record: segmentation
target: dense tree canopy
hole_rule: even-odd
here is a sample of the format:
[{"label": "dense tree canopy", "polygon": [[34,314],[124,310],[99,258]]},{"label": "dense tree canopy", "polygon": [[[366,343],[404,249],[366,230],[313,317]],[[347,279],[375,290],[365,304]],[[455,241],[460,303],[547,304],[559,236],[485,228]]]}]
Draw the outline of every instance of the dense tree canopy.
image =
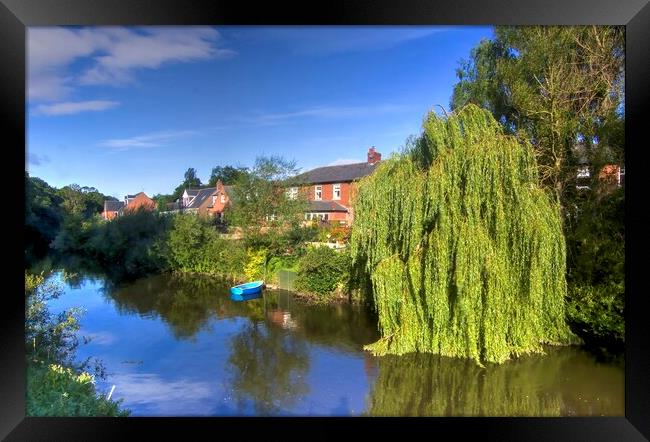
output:
[{"label": "dense tree canopy", "polygon": [[228,166],[217,166],[212,169],[208,184],[210,186],[215,186],[219,179],[225,185],[232,185],[242,176],[248,172],[248,168],[242,167],[235,167],[227,165]]},{"label": "dense tree canopy", "polygon": [[184,174],[184,179],[182,183],[177,186],[174,190],[172,194],[172,201],[178,200],[182,195],[185,189],[190,188],[198,188],[202,186],[201,180],[197,177],[195,168],[188,168]]},{"label": "dense tree canopy", "polygon": [[[536,153],[542,184],[554,190],[564,210],[569,209],[574,198],[576,165],[584,156],[597,172],[605,162],[622,162],[624,145],[623,131],[624,81],[624,27],[596,26],[519,26],[515,27],[496,27],[494,40],[485,40],[473,49],[470,60],[462,62],[457,72],[459,80],[454,89],[451,104],[453,110],[471,102],[489,110],[511,134],[522,130],[531,140]],[[579,141],[585,148],[578,152],[573,148]]]},{"label": "dense tree canopy", "polygon": [[[599,172],[605,164],[624,164],[624,71],[625,59],[623,27],[599,26],[529,27],[496,27],[494,39],[482,41],[472,52],[469,60],[462,62],[457,72],[459,80],[454,89],[451,106],[457,108],[471,102],[488,109],[509,133],[521,133],[532,140],[538,163],[542,185],[554,191],[563,211],[563,227],[567,242],[567,277],[569,285],[569,318],[575,331],[588,342],[596,342],[610,349],[622,347],[624,324],[624,194],[623,190],[612,193],[610,185],[599,178]],[[580,190],[576,187],[578,166],[587,167],[591,175],[580,184],[589,186]],[[603,284],[603,274],[608,276]]]},{"label": "dense tree canopy", "polygon": [[541,351],[541,343],[566,343],[571,335],[565,323],[565,246],[558,204],[539,186],[533,149],[527,141],[506,135],[490,113],[473,105],[469,105],[442,119],[431,112],[425,120],[423,134],[402,154],[383,162],[374,174],[361,180],[355,206],[355,220],[352,230],[351,252],[356,265],[362,267],[371,282],[382,338],[367,348],[378,354],[401,354],[418,351],[470,358],[478,362],[502,362],[514,355]]},{"label": "dense tree canopy", "polygon": [[231,224],[243,230],[249,242],[262,242],[267,247],[274,248],[278,246],[277,242],[282,238],[281,232],[286,231],[287,227],[299,224],[303,216],[306,200],[300,196],[295,199],[287,198],[286,187],[297,171],[295,162],[276,156],[266,157],[262,156],[257,158],[254,166],[250,172],[241,175],[235,183],[232,196],[233,204],[228,216]]}]

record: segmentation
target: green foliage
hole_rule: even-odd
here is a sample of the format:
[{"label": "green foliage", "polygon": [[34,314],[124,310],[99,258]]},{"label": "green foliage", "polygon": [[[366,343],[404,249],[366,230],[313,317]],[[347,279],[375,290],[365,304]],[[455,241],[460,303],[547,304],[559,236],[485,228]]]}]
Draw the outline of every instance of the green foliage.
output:
[{"label": "green foliage", "polygon": [[235,183],[232,196],[234,203],[227,216],[231,224],[241,229],[244,233],[248,246],[258,248],[280,249],[285,246],[286,232],[293,229],[302,219],[306,200],[301,197],[294,199],[288,198],[285,192],[286,183],[297,171],[295,162],[286,160],[280,157],[272,156],[270,157],[258,157],[252,170],[248,173],[242,174]]},{"label": "green foliage", "polygon": [[580,207],[568,238],[569,249],[568,258],[569,265],[568,280],[569,286],[567,319],[578,335],[591,345],[612,350],[622,350],[624,341],[625,274],[624,195],[624,188],[620,188],[611,193],[603,195],[600,200],[591,200]]},{"label": "green foliage", "polygon": [[57,193],[55,189],[50,186],[44,181],[35,177],[29,177],[26,171],[25,182],[25,231],[26,253],[35,253],[41,255],[48,250],[50,244],[54,239],[60,227],[62,219],[62,215],[60,207],[62,199]]},{"label": "green foliage", "polygon": [[346,252],[337,251],[325,246],[308,248],[306,254],[299,260],[297,276],[295,281],[295,285],[298,289],[317,294],[323,297],[331,294],[335,291],[344,288],[347,284],[349,275],[350,257]]},{"label": "green foliage", "polygon": [[91,230],[90,238],[83,244],[82,249],[85,254],[107,268],[115,268],[119,262],[119,270],[127,276],[136,276],[165,269],[165,251],[161,244],[160,239],[168,229],[169,219],[154,212],[144,209],[140,209],[123,216],[118,217],[108,222],[98,221]]},{"label": "green foliage", "polygon": [[182,183],[177,186],[174,190],[172,194],[172,201],[175,201],[181,197],[185,189],[190,188],[198,188],[202,186],[201,180],[196,176],[196,170],[193,168],[188,168],[184,174],[184,179]]},{"label": "green foliage", "polygon": [[624,28],[613,26],[498,26],[495,31],[495,40],[481,42],[472,52],[470,61],[463,61],[457,72],[459,81],[455,86],[451,104],[453,110],[470,102],[490,110],[496,119],[511,133],[522,131],[533,143],[540,171],[541,184],[554,191],[564,211],[574,197],[575,170],[578,153],[573,149],[579,137],[583,140],[586,152],[580,153],[598,170],[604,162],[622,162],[624,143],[622,135],[624,118],[621,110],[624,103]]},{"label": "green foliage", "polygon": [[169,210],[168,205],[169,204],[175,202],[174,196],[172,195],[158,194],[152,197],[152,200],[154,200],[156,204],[156,207],[158,211],[165,211]]},{"label": "green foliage", "polygon": [[86,372],[78,373],[70,368],[64,367],[58,364],[50,364],[32,363],[28,365],[27,376],[27,416],[98,416],[121,417],[130,415],[129,410],[120,410],[119,406],[120,402],[109,400],[96,393],[93,376]]},{"label": "green foliage", "polygon": [[249,248],[247,251],[247,261],[244,270],[244,274],[247,280],[263,280],[266,274],[267,251],[263,249],[257,250]]},{"label": "green foliage", "polygon": [[[621,348],[623,340],[624,256],[623,223],[624,195],[602,198],[603,191],[598,172],[604,164],[623,164],[625,141],[624,132],[624,28],[608,26],[533,26],[529,27],[497,27],[494,40],[481,42],[472,52],[470,60],[461,63],[451,105],[454,109],[470,102],[488,108],[507,132],[514,133],[519,131],[532,140],[539,168],[542,186],[553,190],[561,205],[567,246],[567,275],[569,286],[569,306],[567,319],[576,333],[597,346]],[[592,176],[584,182],[592,190],[577,192],[576,187],[576,172],[578,163],[588,163]],[[573,149],[579,139],[582,149]],[[615,211],[611,210],[612,200],[617,207]]]},{"label": "green foliage", "polygon": [[248,168],[244,167],[222,166],[217,166],[212,169],[208,184],[210,186],[216,186],[217,181],[221,180],[222,184],[227,185],[232,185],[236,183],[239,178],[248,172]]},{"label": "green foliage", "polygon": [[27,357],[27,416],[127,416],[129,411],[119,409],[119,402],[108,400],[97,394],[94,384],[94,377],[86,371],[87,363],[75,364],[74,357],[78,343],[76,335],[79,325],[80,310],[74,308],[55,315],[50,312],[46,302],[61,295],[61,288],[57,284],[45,281],[43,275],[33,275],[25,272],[26,317],[25,324],[25,345]]},{"label": "green foliage", "polygon": [[469,104],[445,119],[430,113],[424,122],[423,135],[402,154],[383,162],[374,173],[361,181],[355,205],[355,221],[352,227],[351,250],[354,264],[370,278],[382,339],[366,348],[377,354],[425,352],[489,362],[502,362],[514,355],[542,351],[542,343],[566,343],[572,338],[564,320],[566,288],[565,271],[565,245],[558,205],[539,186],[533,150],[527,141],[504,135],[502,128],[487,111]]},{"label": "green foliage", "polygon": [[62,238],[58,240],[59,246],[66,244],[78,243],[88,239],[82,237],[84,233],[79,227],[82,222],[93,219],[103,210],[104,200],[115,198],[105,196],[92,187],[84,187],[74,184],[58,189],[51,187],[44,181],[35,177],[29,177],[26,171],[25,180],[26,199],[25,204],[26,253],[26,262],[29,266],[35,256],[43,256],[48,252],[62,229],[67,230],[68,238]]},{"label": "green foliage", "polygon": [[172,217],[172,225],[167,235],[162,238],[161,242],[164,246],[165,252],[170,269],[182,272],[190,272],[207,273],[240,280],[246,259],[245,249],[240,241],[221,238],[215,228],[206,220],[192,214],[177,214]]}]

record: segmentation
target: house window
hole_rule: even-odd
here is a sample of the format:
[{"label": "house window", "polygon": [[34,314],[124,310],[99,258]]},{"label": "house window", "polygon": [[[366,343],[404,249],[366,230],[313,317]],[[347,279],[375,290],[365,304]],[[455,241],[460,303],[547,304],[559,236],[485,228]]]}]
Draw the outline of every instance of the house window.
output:
[{"label": "house window", "polygon": [[226,201],[226,197],[223,193],[221,196],[221,203],[225,203]]},{"label": "house window", "polygon": [[292,187],[288,189],[286,193],[288,199],[292,199],[293,200],[297,199],[298,192],[298,188],[296,187]]},{"label": "house window", "polygon": [[588,178],[590,175],[589,167],[587,166],[582,166],[578,168],[577,178]]},{"label": "house window", "polygon": [[214,205],[216,201],[216,196],[212,196],[212,205]]},{"label": "house window", "polygon": [[341,184],[334,184],[333,187],[333,199],[336,200],[340,200],[341,198]]},{"label": "house window", "polygon": [[315,186],[315,200],[322,200],[322,186]]},{"label": "house window", "polygon": [[623,167],[622,166],[619,170],[618,180],[618,184],[620,185],[624,184],[625,178],[625,168]]}]

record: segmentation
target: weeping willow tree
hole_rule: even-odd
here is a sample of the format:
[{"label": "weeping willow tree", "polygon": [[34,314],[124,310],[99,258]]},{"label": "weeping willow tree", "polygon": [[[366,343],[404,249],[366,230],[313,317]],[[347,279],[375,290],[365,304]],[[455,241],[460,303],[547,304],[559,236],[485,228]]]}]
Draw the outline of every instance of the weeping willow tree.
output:
[{"label": "weeping willow tree", "polygon": [[542,344],[567,344],[572,338],[565,321],[565,246],[558,203],[540,188],[533,151],[528,141],[504,134],[500,126],[490,113],[474,105],[468,105],[443,118],[431,112],[423,122],[423,134],[402,153],[383,162],[374,173],[360,182],[355,204],[355,218],[351,239],[352,264],[361,270],[370,288],[379,319],[380,340],[365,347],[376,355],[428,352],[446,356],[471,358],[477,362],[503,362],[513,356],[528,353],[543,353]]}]

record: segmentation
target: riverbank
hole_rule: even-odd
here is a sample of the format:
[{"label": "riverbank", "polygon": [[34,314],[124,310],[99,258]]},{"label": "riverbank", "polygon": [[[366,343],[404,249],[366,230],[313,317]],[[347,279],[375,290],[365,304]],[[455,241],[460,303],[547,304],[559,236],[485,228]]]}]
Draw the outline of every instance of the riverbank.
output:
[{"label": "riverbank", "polygon": [[[286,290],[290,292],[295,299],[306,304],[315,305],[338,305],[343,304],[360,305],[361,301],[346,293],[338,291],[328,295],[320,295],[315,293],[304,291],[298,291],[294,289],[288,289],[281,287],[280,283],[269,282],[265,282],[265,287],[272,290]],[[204,272],[185,272],[177,270],[161,273],[177,276],[187,276],[198,275],[213,278],[219,280],[226,281],[233,286],[247,282],[249,282],[241,278],[233,278],[229,276]]]}]

